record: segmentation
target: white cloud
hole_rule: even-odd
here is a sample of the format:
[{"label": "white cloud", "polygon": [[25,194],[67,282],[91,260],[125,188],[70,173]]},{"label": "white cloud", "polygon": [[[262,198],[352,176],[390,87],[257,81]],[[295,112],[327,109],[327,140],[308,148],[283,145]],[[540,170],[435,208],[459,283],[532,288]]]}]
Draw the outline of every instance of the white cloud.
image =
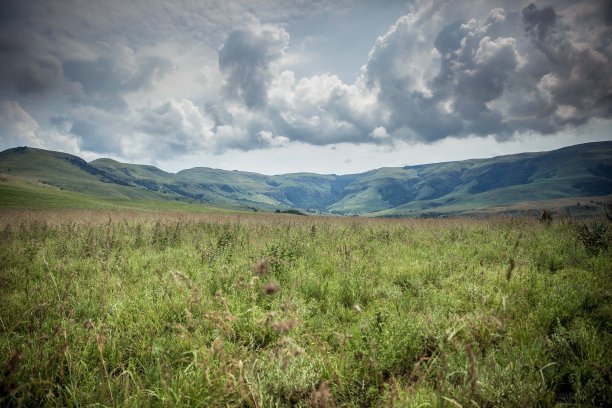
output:
[{"label": "white cloud", "polygon": [[25,146],[64,151],[77,154],[82,153],[78,146],[78,139],[71,135],[65,132],[49,129],[44,129],[40,127],[35,119],[15,101],[5,100],[0,101],[0,147],[4,149],[17,146]]},{"label": "white cloud", "polygon": [[374,129],[370,134],[371,137],[375,139],[388,139],[390,136],[386,129],[384,127],[380,126]]},{"label": "white cloud", "polygon": [[263,147],[283,147],[288,145],[289,141],[288,137],[280,136],[274,136],[271,132],[267,131],[260,131],[257,136]]},{"label": "white cloud", "polygon": [[0,102],[0,133],[2,136],[3,148],[12,147],[16,145],[27,145],[35,147],[43,147],[44,141],[35,133],[39,128],[37,123],[26,111],[22,109],[18,102],[14,101],[5,100]]},{"label": "white cloud", "polygon": [[[356,78],[315,68],[301,69],[300,64],[312,64],[313,44],[325,45],[324,36],[312,43],[308,26],[325,16],[332,31],[341,17],[353,16],[345,10],[364,6],[362,2],[253,0],[195,2],[186,0],[177,3],[110,0],[113,6],[58,0],[35,1],[10,5],[0,30],[0,52],[7,62],[0,68],[0,80],[5,90],[2,111],[2,144],[18,143],[45,146],[63,146],[73,152],[93,152],[136,160],[167,160],[193,154],[227,154],[232,151],[310,145],[353,144],[394,150],[400,143],[432,143],[449,138],[493,137],[508,141],[522,134],[558,134],[568,128],[584,126],[597,119],[611,120],[612,58],[611,27],[604,14],[605,1],[563,2],[548,8],[507,0],[469,2],[419,0],[407,3],[406,10],[379,38],[362,38],[357,24],[354,41],[373,43]],[[332,50],[317,58],[336,58]]]},{"label": "white cloud", "polygon": [[126,149],[125,154],[132,157],[140,152],[155,152],[157,157],[180,155],[194,151],[209,150],[215,148],[214,122],[210,116],[191,101],[186,99],[178,100],[171,99],[157,105],[145,108],[139,110],[139,116],[133,130],[139,135]]},{"label": "white cloud", "polygon": [[226,75],[224,90],[229,98],[240,101],[250,108],[264,108],[267,104],[268,87],[274,76],[270,65],[282,57],[289,41],[289,35],[282,27],[255,22],[244,27],[231,32],[219,52],[219,67]]}]

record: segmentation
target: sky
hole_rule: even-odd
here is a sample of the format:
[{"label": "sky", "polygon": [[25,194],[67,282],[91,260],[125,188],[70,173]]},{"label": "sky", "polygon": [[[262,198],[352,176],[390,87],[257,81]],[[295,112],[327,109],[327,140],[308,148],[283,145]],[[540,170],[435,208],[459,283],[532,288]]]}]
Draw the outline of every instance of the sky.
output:
[{"label": "sky", "polygon": [[548,150],[591,141],[612,140],[612,2],[604,0],[565,1],[359,0],[112,0],[100,1],[58,0],[0,0],[0,150],[23,145],[73,153],[89,161],[104,156],[131,163],[152,164],[170,172],[197,166],[273,174],[304,172],[347,174],[388,166],[400,166]]}]

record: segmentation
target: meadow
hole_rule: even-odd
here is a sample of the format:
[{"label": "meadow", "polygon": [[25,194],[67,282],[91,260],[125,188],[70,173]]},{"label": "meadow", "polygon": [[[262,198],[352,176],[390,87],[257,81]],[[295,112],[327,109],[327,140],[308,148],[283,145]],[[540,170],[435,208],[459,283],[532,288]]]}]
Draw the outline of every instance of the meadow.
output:
[{"label": "meadow", "polygon": [[436,219],[373,219],[254,214],[231,215],[71,210],[35,211],[1,210],[0,229],[0,406],[124,406],[333,407],[398,406],[443,407],[612,406],[612,258],[605,218],[600,220],[600,240],[589,241],[581,220],[558,217],[547,223],[536,218]]}]

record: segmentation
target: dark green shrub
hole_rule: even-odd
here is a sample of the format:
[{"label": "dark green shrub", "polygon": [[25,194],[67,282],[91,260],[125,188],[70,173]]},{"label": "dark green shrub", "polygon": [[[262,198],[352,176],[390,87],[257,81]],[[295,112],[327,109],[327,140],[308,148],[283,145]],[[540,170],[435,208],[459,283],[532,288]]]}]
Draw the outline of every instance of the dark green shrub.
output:
[{"label": "dark green shrub", "polygon": [[606,249],[608,244],[606,233],[607,233],[607,227],[603,224],[595,222],[592,222],[590,226],[583,223],[578,232],[579,236],[579,240],[583,243],[587,251],[594,254]]},{"label": "dark green shrub", "polygon": [[541,214],[539,220],[544,224],[549,225],[553,222],[553,218],[552,213],[550,210],[544,209],[541,212]]},{"label": "dark green shrub", "polygon": [[611,201],[604,203],[604,208],[606,216],[608,220],[608,221],[612,222],[612,201]]}]

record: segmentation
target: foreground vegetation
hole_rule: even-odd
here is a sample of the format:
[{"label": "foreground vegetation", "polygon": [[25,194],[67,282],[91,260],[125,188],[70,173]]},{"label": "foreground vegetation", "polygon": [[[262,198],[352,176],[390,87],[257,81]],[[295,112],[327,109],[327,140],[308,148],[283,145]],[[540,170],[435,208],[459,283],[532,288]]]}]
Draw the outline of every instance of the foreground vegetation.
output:
[{"label": "foreground vegetation", "polygon": [[[0,217],[0,405],[80,406],[98,403],[107,406],[450,406],[612,405],[612,298],[609,232],[601,225],[586,226],[570,219],[541,222],[535,219],[437,220],[380,220],[300,217],[287,215],[225,215],[70,212],[9,212]],[[591,242],[583,237],[598,233],[602,236]]]}]

